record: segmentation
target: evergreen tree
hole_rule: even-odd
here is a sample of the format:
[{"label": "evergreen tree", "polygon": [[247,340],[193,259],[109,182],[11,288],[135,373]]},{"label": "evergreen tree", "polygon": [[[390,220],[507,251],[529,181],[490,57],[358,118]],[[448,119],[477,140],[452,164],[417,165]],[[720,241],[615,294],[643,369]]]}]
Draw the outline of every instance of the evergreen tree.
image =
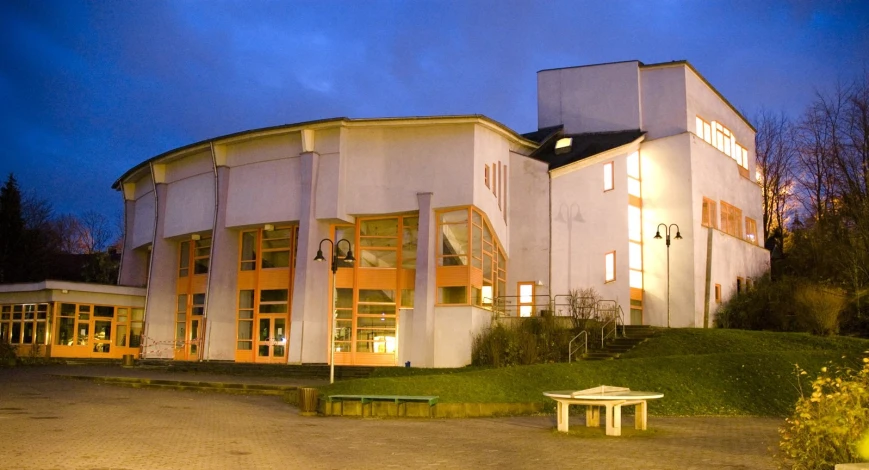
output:
[{"label": "evergreen tree", "polygon": [[0,190],[0,283],[9,283],[21,281],[18,274],[24,265],[25,258],[23,249],[24,235],[24,224],[21,206],[21,194],[15,176],[10,173],[5,184]]}]

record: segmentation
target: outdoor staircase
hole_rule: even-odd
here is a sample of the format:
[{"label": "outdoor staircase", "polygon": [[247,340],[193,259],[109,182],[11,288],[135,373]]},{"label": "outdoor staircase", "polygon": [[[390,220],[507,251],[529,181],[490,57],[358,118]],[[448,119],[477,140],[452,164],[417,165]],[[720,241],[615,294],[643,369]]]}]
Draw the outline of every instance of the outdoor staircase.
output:
[{"label": "outdoor staircase", "polygon": [[623,327],[625,335],[610,339],[607,341],[602,349],[591,351],[583,356],[583,360],[610,360],[618,358],[623,354],[632,349],[649,338],[656,335],[659,331],[657,328],[646,325],[628,325]]}]

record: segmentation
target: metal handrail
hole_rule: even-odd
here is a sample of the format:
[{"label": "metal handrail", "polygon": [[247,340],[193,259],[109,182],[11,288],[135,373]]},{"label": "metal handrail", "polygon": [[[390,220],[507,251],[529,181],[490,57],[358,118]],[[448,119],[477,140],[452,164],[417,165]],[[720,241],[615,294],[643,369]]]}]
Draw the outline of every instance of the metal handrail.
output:
[{"label": "metal handrail", "polygon": [[588,350],[588,331],[582,331],[573,338],[571,340],[569,343],[569,353],[568,360],[569,358],[569,363],[572,362],[572,358],[575,351],[572,346],[575,340],[580,337],[584,335],[584,354],[587,354]]}]

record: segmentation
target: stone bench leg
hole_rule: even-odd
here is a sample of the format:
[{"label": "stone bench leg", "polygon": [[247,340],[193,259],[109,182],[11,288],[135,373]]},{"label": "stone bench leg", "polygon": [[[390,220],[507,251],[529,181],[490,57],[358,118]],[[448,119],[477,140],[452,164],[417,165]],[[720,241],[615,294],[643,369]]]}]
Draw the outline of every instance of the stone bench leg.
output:
[{"label": "stone bench leg", "polygon": [[557,428],[559,432],[568,432],[569,428],[568,421],[568,417],[569,405],[561,401],[557,401]]},{"label": "stone bench leg", "polygon": [[642,401],[635,406],[635,429],[640,430],[647,430],[647,401]]},{"label": "stone bench leg", "polygon": [[621,405],[606,404],[606,436],[621,436]]},{"label": "stone bench leg", "polygon": [[596,405],[587,405],[586,410],[586,427],[600,427],[600,407]]}]

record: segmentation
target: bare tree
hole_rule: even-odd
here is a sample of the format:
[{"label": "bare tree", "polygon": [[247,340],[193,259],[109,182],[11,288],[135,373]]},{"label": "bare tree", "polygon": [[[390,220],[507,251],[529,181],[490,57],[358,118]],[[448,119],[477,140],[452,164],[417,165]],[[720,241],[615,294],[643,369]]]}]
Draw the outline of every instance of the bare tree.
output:
[{"label": "bare tree", "polygon": [[777,114],[762,109],[755,118],[757,129],[755,145],[756,149],[759,183],[762,189],[763,215],[763,228],[764,240],[768,240],[774,235],[779,248],[783,243],[783,232],[791,212],[793,201],[793,179],[792,166],[796,159],[796,149],[794,143],[794,126],[784,114]]},{"label": "bare tree", "polygon": [[80,218],[80,240],[85,253],[91,254],[104,251],[113,240],[114,232],[112,224],[106,216],[100,213],[93,211],[85,211]]}]

